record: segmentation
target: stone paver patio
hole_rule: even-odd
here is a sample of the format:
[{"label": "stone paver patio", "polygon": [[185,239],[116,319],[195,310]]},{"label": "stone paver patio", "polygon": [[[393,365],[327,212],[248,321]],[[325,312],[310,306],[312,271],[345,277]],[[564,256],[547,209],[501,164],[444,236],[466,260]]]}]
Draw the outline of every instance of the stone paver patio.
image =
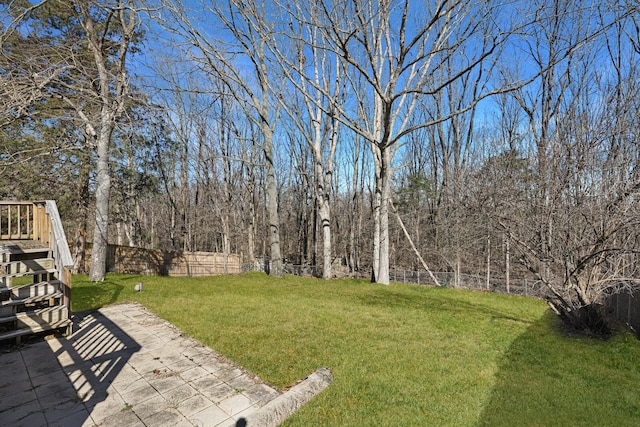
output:
[{"label": "stone paver patio", "polygon": [[[106,307],[77,319],[77,330],[69,337],[51,339],[29,345],[9,353],[0,354],[0,426],[153,426],[208,426],[275,425],[273,416],[267,414],[267,407],[274,413],[290,411],[292,404],[282,404],[285,396],[250,373],[190,337],[138,304],[119,304]],[[293,410],[317,393],[331,381],[328,372],[313,392],[306,392]]]}]

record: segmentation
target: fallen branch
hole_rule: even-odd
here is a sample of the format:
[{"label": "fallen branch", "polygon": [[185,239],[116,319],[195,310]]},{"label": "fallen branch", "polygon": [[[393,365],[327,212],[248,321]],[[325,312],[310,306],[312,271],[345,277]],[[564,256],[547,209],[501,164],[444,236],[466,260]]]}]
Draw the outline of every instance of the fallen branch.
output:
[{"label": "fallen branch", "polygon": [[399,215],[392,201],[389,201],[390,205],[404,233],[407,238],[410,245],[420,262],[431,278],[434,282],[436,286],[441,286],[440,282],[439,282],[435,276],[431,271],[421,256],[419,252],[414,244]]}]

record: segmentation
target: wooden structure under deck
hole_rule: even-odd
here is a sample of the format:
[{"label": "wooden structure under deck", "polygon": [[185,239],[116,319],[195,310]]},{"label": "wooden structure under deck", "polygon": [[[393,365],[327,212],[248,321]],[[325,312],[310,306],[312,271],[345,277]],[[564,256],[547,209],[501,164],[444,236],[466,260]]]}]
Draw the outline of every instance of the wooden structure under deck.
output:
[{"label": "wooden structure under deck", "polygon": [[68,329],[70,324],[71,291],[70,293],[72,260],[66,238],[55,201],[48,200],[37,202],[12,202],[0,201],[0,340],[15,339],[19,342],[22,336],[49,330]]}]

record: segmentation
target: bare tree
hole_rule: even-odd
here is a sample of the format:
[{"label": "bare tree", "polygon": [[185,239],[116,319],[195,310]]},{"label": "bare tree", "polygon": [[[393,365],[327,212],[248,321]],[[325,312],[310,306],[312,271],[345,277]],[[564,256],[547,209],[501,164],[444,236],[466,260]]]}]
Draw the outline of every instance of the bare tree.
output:
[{"label": "bare tree", "polygon": [[215,123],[215,118],[211,116],[212,105],[217,98],[216,94],[210,94],[211,81],[203,79],[196,66],[187,62],[182,58],[170,55],[175,51],[171,50],[155,53],[152,66],[157,68],[155,82],[147,83],[155,88],[154,100],[158,104],[156,108],[162,111],[175,146],[171,152],[162,154],[158,159],[159,165],[162,172],[165,191],[171,209],[170,230],[170,247],[174,250],[196,250],[196,238],[205,233],[192,231],[192,225],[197,224],[198,208],[194,204],[194,192],[198,193],[200,181],[195,175],[202,161],[203,147],[206,143],[206,128],[208,119]]},{"label": "bare tree", "polygon": [[[621,65],[620,59],[628,56],[631,46],[618,43],[623,30],[615,13],[603,15],[593,7],[576,8],[573,3],[562,0],[537,1],[533,6],[538,19],[524,50],[540,76],[532,85],[512,93],[524,116],[530,151],[519,154],[515,151],[503,153],[504,166],[515,168],[521,176],[513,181],[512,196],[505,193],[497,208],[498,223],[519,252],[519,261],[547,287],[549,305],[568,325],[590,333],[606,335],[610,330],[599,305],[609,289],[629,284],[620,266],[628,264],[626,256],[636,251],[629,239],[634,238],[637,221],[630,213],[634,208],[640,186],[637,164],[637,150],[628,144],[636,118],[629,115],[636,98],[635,66]],[[596,66],[606,59],[606,51],[616,71],[613,79],[600,75]]]},{"label": "bare tree", "polygon": [[[322,3],[320,10],[324,13],[316,25],[323,30],[326,44],[323,48],[335,53],[348,65],[348,76],[354,101],[345,107],[336,106],[336,111],[344,124],[370,142],[376,167],[375,182],[373,271],[372,279],[380,283],[389,283],[389,207],[394,155],[403,138],[415,130],[433,125],[470,108],[481,96],[457,110],[422,123],[410,123],[420,98],[434,96],[464,75],[471,73],[496,51],[506,34],[495,26],[494,14],[499,5],[480,4],[472,1],[455,2],[440,0],[417,4],[406,1],[382,1],[354,0],[341,4]],[[463,55],[467,60],[455,63],[458,67],[447,80],[432,85],[432,75],[447,64],[447,58]],[[364,87],[355,87],[354,82],[364,82]],[[487,97],[487,91],[481,90],[482,95]]]},{"label": "bare tree", "polygon": [[[230,1],[226,8],[222,8],[215,2],[204,1],[199,2],[200,9],[212,21],[202,26],[189,8],[185,8],[181,1],[164,0],[158,14],[158,20],[167,30],[171,31],[191,45],[188,51],[193,60],[201,64],[205,71],[226,82],[246,114],[260,129],[262,141],[261,145],[265,159],[269,226],[270,258],[270,274],[277,276],[283,275],[280,241],[280,222],[275,171],[274,138],[275,126],[278,120],[279,111],[272,98],[272,89],[283,87],[273,80],[268,45],[272,38],[273,28],[269,20],[267,4],[256,0],[250,2]],[[216,23],[219,29],[228,35],[227,39],[217,38],[210,35],[211,23]]]},{"label": "bare tree", "polygon": [[[305,142],[312,156],[313,164],[313,186],[322,235],[322,277],[329,280],[332,276],[331,201],[332,178],[339,132],[339,123],[336,117],[336,105],[344,105],[344,70],[339,58],[322,47],[328,43],[323,39],[324,33],[312,22],[318,22],[321,12],[319,4],[312,2],[292,2],[281,6],[288,11],[288,25],[290,30],[278,45],[273,45],[273,53],[286,66],[281,68],[296,90],[302,95],[299,103],[291,103],[289,98],[281,98],[283,108],[289,116],[295,128]],[[293,99],[299,98],[293,95]]]}]

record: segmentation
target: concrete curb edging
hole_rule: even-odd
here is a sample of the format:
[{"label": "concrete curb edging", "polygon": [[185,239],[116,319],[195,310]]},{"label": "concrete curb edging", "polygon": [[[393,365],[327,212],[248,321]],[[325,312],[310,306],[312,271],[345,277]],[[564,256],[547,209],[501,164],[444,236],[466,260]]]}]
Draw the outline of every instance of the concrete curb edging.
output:
[{"label": "concrete curb edging", "polygon": [[326,388],[332,381],[332,374],[329,368],[324,367],[317,370],[313,373],[284,393],[244,419],[244,424],[241,419],[236,425],[240,426],[244,425],[248,427],[269,427],[276,426],[282,422],[310,400]]}]

